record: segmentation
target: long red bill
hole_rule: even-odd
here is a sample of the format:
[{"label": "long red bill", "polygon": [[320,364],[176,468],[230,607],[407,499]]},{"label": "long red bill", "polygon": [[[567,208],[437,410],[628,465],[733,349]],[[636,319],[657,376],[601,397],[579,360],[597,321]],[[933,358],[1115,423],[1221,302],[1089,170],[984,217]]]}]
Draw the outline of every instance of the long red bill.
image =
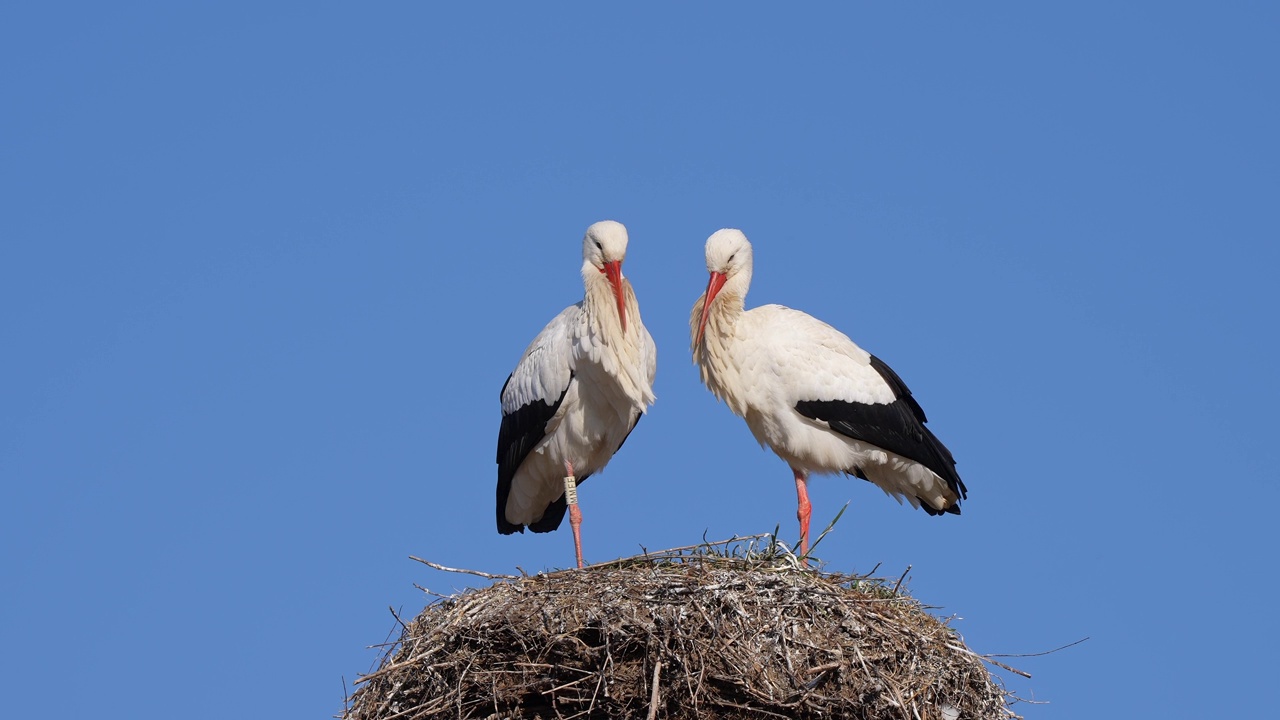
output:
[{"label": "long red bill", "polygon": [[618,311],[622,329],[625,332],[627,328],[627,320],[625,310],[625,298],[623,290],[621,266],[621,261],[605,262],[602,270],[606,275],[608,280],[612,287],[616,299]]},{"label": "long red bill", "polygon": [[725,283],[727,279],[725,275],[718,272],[712,271],[710,275],[699,325],[698,335],[695,344],[700,344],[703,336],[713,300],[720,291]]}]

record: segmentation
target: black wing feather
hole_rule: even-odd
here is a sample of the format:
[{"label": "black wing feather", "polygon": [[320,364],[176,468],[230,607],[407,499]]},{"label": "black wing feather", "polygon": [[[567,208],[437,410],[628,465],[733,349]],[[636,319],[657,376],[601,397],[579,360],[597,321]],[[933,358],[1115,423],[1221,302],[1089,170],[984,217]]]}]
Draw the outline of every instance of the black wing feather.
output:
[{"label": "black wing feather", "polygon": [[[835,431],[922,464],[945,480],[951,489],[962,499],[966,497],[967,489],[957,473],[953,455],[925,425],[926,417],[922,409],[900,377],[880,359],[870,356],[871,365],[892,389],[896,400],[889,404],[873,404],[839,401],[800,401],[795,408],[802,416],[827,423]],[[923,502],[922,507],[932,515],[940,513]]]},{"label": "black wing feather", "polygon": [[[526,457],[544,439],[546,425],[557,412],[573,380],[572,374],[569,383],[553,405],[541,400],[525,404],[512,413],[503,416],[498,437],[496,461],[498,465],[497,502],[496,516],[498,532],[505,535],[523,531],[524,526],[508,522],[505,518],[505,507],[514,475]],[[551,528],[538,529],[548,522],[548,515],[531,527],[536,532],[546,532],[557,528],[565,511],[562,507]],[[500,399],[510,381],[510,376],[500,392]]]}]

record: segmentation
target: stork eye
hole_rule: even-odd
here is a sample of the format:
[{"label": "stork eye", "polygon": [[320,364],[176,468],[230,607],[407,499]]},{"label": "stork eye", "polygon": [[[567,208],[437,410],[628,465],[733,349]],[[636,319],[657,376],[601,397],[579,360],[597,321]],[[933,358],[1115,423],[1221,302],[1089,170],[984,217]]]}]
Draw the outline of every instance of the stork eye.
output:
[{"label": "stork eye", "polygon": [[598,240],[594,241],[594,242],[597,249],[598,250],[602,253],[603,253],[603,249],[601,244]]},{"label": "stork eye", "polygon": [[734,260],[736,253],[729,255],[728,262],[731,264]]}]

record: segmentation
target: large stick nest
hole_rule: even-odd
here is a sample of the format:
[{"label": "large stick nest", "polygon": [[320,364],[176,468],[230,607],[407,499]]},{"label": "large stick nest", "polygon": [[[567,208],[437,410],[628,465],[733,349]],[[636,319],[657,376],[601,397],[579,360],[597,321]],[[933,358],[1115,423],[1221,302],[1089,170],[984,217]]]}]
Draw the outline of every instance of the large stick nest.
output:
[{"label": "large stick nest", "polygon": [[588,568],[522,577],[506,577],[486,588],[464,592],[429,605],[407,626],[374,672],[360,679],[343,716],[346,720],[465,718],[559,718],[667,718],[674,719],[752,718],[979,719],[1011,717],[1003,688],[949,626],[886,582],[868,577],[823,573],[801,568],[795,556],[771,543],[766,549],[671,551]]}]

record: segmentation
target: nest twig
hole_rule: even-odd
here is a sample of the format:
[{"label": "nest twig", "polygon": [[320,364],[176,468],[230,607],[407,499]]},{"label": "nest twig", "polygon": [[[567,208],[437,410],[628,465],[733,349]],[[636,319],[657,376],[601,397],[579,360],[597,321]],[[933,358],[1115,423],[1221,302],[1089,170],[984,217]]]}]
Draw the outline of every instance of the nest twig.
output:
[{"label": "nest twig", "polygon": [[643,555],[588,568],[507,579],[432,603],[406,627],[377,670],[359,679],[344,720],[459,718],[573,720],[581,718],[851,718],[907,720],[1013,718],[1002,686],[952,629],[882,579],[808,571],[786,547],[758,536],[737,545],[730,541]]}]

